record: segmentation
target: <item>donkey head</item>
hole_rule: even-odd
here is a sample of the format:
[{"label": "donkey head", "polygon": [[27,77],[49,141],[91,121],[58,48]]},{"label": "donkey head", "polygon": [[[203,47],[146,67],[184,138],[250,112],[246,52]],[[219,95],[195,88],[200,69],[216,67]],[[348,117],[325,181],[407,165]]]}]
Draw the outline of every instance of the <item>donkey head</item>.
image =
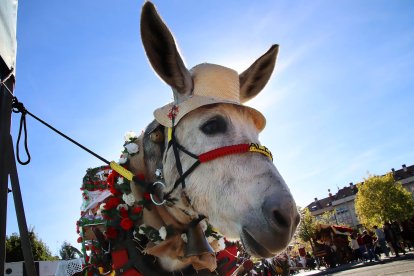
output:
[{"label": "donkey head", "polygon": [[[166,128],[173,128],[174,141],[180,147],[165,147],[163,158],[163,171],[166,184],[166,192],[179,199],[171,210],[185,224],[188,217],[179,214],[175,210],[184,210],[186,215],[194,217],[203,214],[212,226],[229,239],[241,239],[247,251],[257,257],[270,257],[287,246],[299,222],[299,216],[290,191],[271,160],[266,156],[254,152],[226,155],[200,165],[185,177],[181,187],[173,187],[179,177],[192,167],[198,155],[216,149],[234,145],[255,143],[260,144],[258,134],[264,128],[265,120],[262,114],[254,109],[241,104],[256,96],[263,88],[269,79],[273,71],[279,46],[274,45],[245,71],[240,75],[232,69],[212,64],[201,64],[188,71],[179,53],[173,36],[158,14],[153,4],[147,1],[143,7],[141,19],[141,36],[146,53],[152,66],[158,75],[172,88],[175,102],[156,110],[154,114],[157,121]],[[184,189],[186,197],[180,196]]]}]

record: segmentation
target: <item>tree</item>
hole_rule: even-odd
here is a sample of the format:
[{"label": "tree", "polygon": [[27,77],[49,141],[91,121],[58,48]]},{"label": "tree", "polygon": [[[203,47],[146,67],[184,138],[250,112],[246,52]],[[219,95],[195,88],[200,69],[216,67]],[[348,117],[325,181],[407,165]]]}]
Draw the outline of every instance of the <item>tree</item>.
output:
[{"label": "tree", "polygon": [[384,176],[369,176],[363,183],[358,185],[358,192],[355,201],[355,210],[361,223],[368,227],[379,225],[395,220],[400,221],[411,218],[414,214],[414,201],[410,193],[403,187],[401,183],[394,180],[393,175],[390,173]]},{"label": "tree", "polygon": [[[58,258],[52,255],[49,249],[43,241],[37,237],[36,232],[35,234],[32,228],[29,232],[29,238],[32,250],[33,257],[35,261],[40,261],[55,260]],[[16,232],[11,235],[6,237],[6,262],[13,262],[24,261],[23,253],[21,247],[21,241],[20,237]]]},{"label": "tree", "polygon": [[323,224],[330,224],[328,225],[334,224],[338,224],[338,222],[336,220],[336,214],[335,210],[330,210],[332,211],[327,211],[322,214],[316,219],[318,223]]},{"label": "tree", "polygon": [[305,242],[309,242],[312,248],[313,251],[314,249],[313,241],[315,238],[317,223],[315,219],[311,214],[311,213],[308,208],[304,208],[299,210],[301,217],[301,221],[298,227],[297,234],[297,235],[301,240]]},{"label": "tree", "polygon": [[59,253],[62,260],[69,260],[82,257],[82,253],[76,248],[66,241],[62,244],[60,251],[59,252]]}]

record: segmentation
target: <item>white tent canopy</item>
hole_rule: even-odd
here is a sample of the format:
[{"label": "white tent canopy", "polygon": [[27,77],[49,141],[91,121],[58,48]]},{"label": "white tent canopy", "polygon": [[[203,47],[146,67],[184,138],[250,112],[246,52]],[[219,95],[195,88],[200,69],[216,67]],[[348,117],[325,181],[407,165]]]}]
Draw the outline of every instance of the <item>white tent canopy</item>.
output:
[{"label": "white tent canopy", "polygon": [[17,45],[16,40],[16,28],[17,12],[18,0],[1,0],[0,3],[0,55],[3,60],[6,64],[9,69],[15,68],[16,62],[16,49]]}]

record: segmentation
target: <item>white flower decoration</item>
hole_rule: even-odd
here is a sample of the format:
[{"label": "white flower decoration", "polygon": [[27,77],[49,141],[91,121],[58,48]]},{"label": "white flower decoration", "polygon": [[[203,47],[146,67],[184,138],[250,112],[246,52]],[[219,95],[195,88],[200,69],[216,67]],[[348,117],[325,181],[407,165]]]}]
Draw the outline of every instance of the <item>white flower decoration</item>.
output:
[{"label": "white flower decoration", "polygon": [[139,148],[137,144],[133,143],[129,143],[124,146],[126,150],[127,150],[129,154],[135,154],[139,152]]},{"label": "white flower decoration", "polygon": [[122,154],[119,159],[118,163],[121,164],[125,164],[128,160],[126,155],[124,154]]},{"label": "white flower decoration", "polygon": [[167,235],[167,232],[165,227],[163,225],[159,230],[159,235],[162,240],[165,240]]},{"label": "white flower decoration", "polygon": [[120,204],[115,208],[119,211],[121,209],[129,210],[128,209],[128,205],[126,204]]},{"label": "white flower decoration", "polygon": [[117,181],[117,185],[118,184],[120,185],[124,183],[124,178],[122,177],[118,177]]},{"label": "white flower decoration", "polygon": [[184,242],[185,243],[189,242],[188,241],[186,233],[183,233],[182,232],[181,237]]},{"label": "white flower decoration", "polygon": [[127,142],[129,142],[131,139],[136,138],[138,137],[136,133],[133,131],[129,131],[127,132],[126,132],[124,136],[124,140]]},{"label": "white flower decoration", "polygon": [[99,211],[105,210],[106,203],[101,203],[103,204],[100,204],[99,210],[101,210]]},{"label": "white flower decoration", "polygon": [[123,194],[122,198],[125,203],[130,206],[133,206],[135,202],[135,198],[133,194],[131,193],[129,194]]}]

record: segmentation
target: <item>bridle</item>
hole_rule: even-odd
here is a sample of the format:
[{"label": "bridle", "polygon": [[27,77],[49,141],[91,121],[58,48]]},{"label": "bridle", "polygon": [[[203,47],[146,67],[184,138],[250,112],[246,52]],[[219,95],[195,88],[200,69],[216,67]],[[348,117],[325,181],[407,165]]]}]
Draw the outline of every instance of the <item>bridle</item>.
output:
[{"label": "bridle", "polygon": [[[273,162],[273,156],[269,149],[256,143],[254,143],[246,144],[248,143],[225,146],[205,152],[201,154],[197,155],[193,153],[188,150],[177,141],[175,134],[175,127],[171,127],[173,128],[168,128],[168,140],[167,149],[164,158],[165,158],[167,154],[169,149],[172,148],[175,160],[177,170],[179,174],[179,178],[175,182],[172,189],[164,195],[164,202],[165,202],[171,199],[170,196],[175,189],[181,184],[182,189],[185,189],[186,186],[185,181],[186,177],[190,175],[200,164],[208,162],[224,156],[243,153],[254,152],[262,154],[269,158]],[[182,166],[180,157],[179,152],[182,152],[196,160],[184,173]]]},{"label": "bridle", "polygon": [[[152,202],[157,205],[166,205],[165,208],[177,208],[177,211],[182,212],[188,216],[189,220],[173,231],[184,232],[189,241],[185,243],[184,256],[188,257],[195,256],[209,255],[203,262],[204,268],[211,268],[212,263],[208,260],[213,257],[216,263],[217,260],[213,250],[205,236],[204,231],[197,235],[197,229],[201,229],[200,222],[206,218],[206,216],[196,211],[186,193],[186,178],[198,167],[202,164],[225,156],[250,152],[254,152],[262,154],[272,160],[272,154],[267,148],[258,144],[252,143],[239,144],[226,146],[215,149],[199,154],[195,154],[180,144],[176,137],[174,128],[163,128],[163,132],[167,134],[167,138],[161,138],[161,140],[156,142],[164,153],[162,157],[165,160],[170,154],[174,155],[175,166],[178,173],[178,177],[175,181],[170,190],[162,196],[158,196],[160,191],[158,185],[166,187],[162,174],[155,182],[146,182],[144,175],[134,175],[127,169],[121,166],[117,168],[116,172],[143,188],[143,191],[150,194]],[[180,185],[182,189],[181,200],[187,200],[189,207],[195,212],[190,214],[189,210],[185,210],[176,204],[177,199],[170,196]],[[160,215],[161,223],[170,217],[174,217],[173,213],[166,211],[161,213],[161,210],[165,210],[163,206],[158,206],[152,210]],[[190,156],[195,162],[184,172],[183,168],[180,154]],[[136,267],[140,272],[149,270],[142,259]],[[211,230],[218,234],[219,230],[213,229]],[[155,129],[146,134],[151,135]],[[144,159],[140,163],[145,164]],[[191,261],[191,265],[197,264]]]}]

